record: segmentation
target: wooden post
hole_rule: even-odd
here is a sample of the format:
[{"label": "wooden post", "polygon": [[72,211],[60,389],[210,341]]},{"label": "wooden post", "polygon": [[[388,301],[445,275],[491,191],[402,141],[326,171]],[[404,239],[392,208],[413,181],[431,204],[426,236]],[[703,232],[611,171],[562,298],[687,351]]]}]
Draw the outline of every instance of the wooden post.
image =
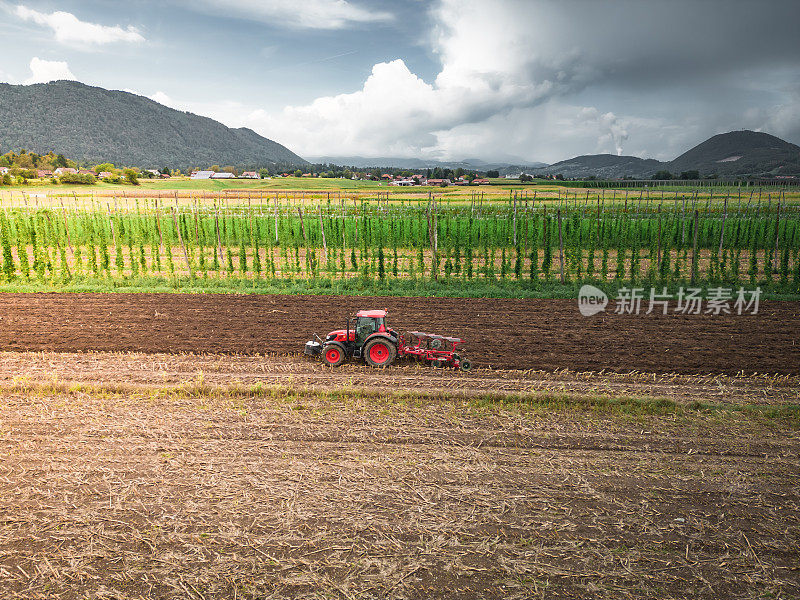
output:
[{"label": "wooden post", "polygon": [[[112,235],[112,241],[115,247],[117,246],[113,218],[109,203],[107,203],[107,213],[109,217],[109,222]],[[114,214],[117,212],[114,210]]]},{"label": "wooden post", "polygon": [[341,216],[342,228],[342,260],[345,260],[347,244],[346,243],[346,217],[345,215],[346,211],[345,198],[340,198],[342,212]]},{"label": "wooden post", "polygon": [[723,213],[721,229],[718,253],[721,253],[723,248],[723,244],[727,211],[728,197],[726,197],[724,201]]},{"label": "wooden post", "polygon": [[686,203],[686,199],[685,195],[682,195],[682,208],[681,223],[682,227],[681,238],[681,245],[683,246],[685,243],[685,221]]},{"label": "wooden post", "polygon": [[599,239],[601,220],[600,222],[601,199],[598,195],[597,204],[596,227],[596,244],[599,245],[600,237]]},{"label": "wooden post", "polygon": [[657,256],[656,268],[653,272],[657,272],[660,270],[661,256],[662,230],[661,214],[661,210],[662,206],[659,203],[658,212],[658,233]]},{"label": "wooden post", "polygon": [[513,241],[515,248],[517,244],[517,194],[515,191],[513,201]]},{"label": "wooden post", "polygon": [[196,240],[199,244],[199,209],[198,202],[199,201],[195,200],[192,207],[194,215],[195,227],[196,236]]},{"label": "wooden post", "polygon": [[428,225],[429,241],[432,252],[432,267],[431,269],[434,275],[434,279],[438,281],[438,265],[437,258],[438,240],[437,221],[436,216],[435,199],[430,195],[431,199],[428,206]]},{"label": "wooden post", "polygon": [[225,263],[225,261],[223,253],[219,223],[219,211],[216,202],[214,206],[215,210],[215,226],[217,241],[217,249],[219,257],[220,270],[222,270]]},{"label": "wooden post", "polygon": [[303,214],[302,207],[298,205],[298,212],[300,219],[301,232],[304,240],[307,244],[307,239],[304,224]]},{"label": "wooden post", "polygon": [[563,245],[562,228],[561,209],[559,208],[557,212],[560,250],[559,249],[560,267],[560,278],[562,285],[565,281],[564,264],[564,254]]},{"label": "wooden post", "polygon": [[159,244],[160,252],[164,252],[163,235],[160,220],[160,210],[158,200],[156,197],[155,202],[155,215],[157,227],[159,234]]},{"label": "wooden post", "polygon": [[251,205],[250,193],[248,191],[248,220],[249,230],[250,242],[253,246],[253,211]]},{"label": "wooden post", "polygon": [[779,238],[779,225],[781,206],[781,199],[779,195],[777,207],[776,219],[775,234],[774,264],[777,266],[778,262]]},{"label": "wooden post", "polygon": [[172,212],[173,212],[173,218],[176,229],[178,234],[179,242],[181,244],[186,262],[190,275],[193,280],[194,274],[190,262],[188,253],[188,249],[184,243],[180,229],[177,215],[178,205],[178,197],[176,191],[175,197],[176,205]]},{"label": "wooden post", "polygon": [[66,237],[68,245],[70,251],[74,256],[74,251],[72,246],[69,232],[68,228],[68,224],[66,212],[63,202],[60,198],[60,201],[63,217],[65,227]]},{"label": "wooden post", "polygon": [[695,208],[694,215],[694,223],[693,246],[691,262],[692,262],[691,269],[691,284],[694,285],[697,275],[697,253],[698,231],[699,211]]},{"label": "wooden post", "polygon": [[279,242],[278,223],[278,192],[276,192],[275,195],[274,221],[275,239],[276,246]]},{"label": "wooden post", "polygon": [[321,206],[320,203],[319,210],[319,217],[321,233],[323,245],[324,260],[327,264],[328,260],[327,247],[323,221]]}]

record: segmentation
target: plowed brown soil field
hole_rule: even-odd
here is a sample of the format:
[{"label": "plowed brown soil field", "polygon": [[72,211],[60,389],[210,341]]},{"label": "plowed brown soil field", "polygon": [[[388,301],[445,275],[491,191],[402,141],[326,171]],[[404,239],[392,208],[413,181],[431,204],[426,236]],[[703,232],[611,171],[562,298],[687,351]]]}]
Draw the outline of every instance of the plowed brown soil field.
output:
[{"label": "plowed brown soil field", "polygon": [[800,371],[800,302],[762,302],[757,315],[625,315],[603,314],[588,318],[579,315],[576,300],[535,300],[379,297],[153,294],[0,294],[0,350],[109,351],[220,353],[243,354],[300,352],[306,339],[345,325],[345,318],[359,308],[388,308],[392,326],[400,331],[419,330],[464,337],[468,355],[478,366],[511,369],[561,369],[735,374],[741,372],[796,374]]}]

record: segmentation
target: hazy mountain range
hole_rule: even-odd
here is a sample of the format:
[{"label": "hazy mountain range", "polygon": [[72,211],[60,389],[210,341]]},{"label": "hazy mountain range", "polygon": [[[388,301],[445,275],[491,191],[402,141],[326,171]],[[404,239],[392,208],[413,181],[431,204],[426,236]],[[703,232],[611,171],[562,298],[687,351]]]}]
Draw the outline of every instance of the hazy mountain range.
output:
[{"label": "hazy mountain range", "polygon": [[679,177],[682,172],[697,170],[702,177],[715,174],[721,177],[732,177],[754,175],[768,176],[800,174],[800,147],[766,133],[743,130],[716,135],[686,152],[672,161],[661,161],[630,156],[605,154],[579,156],[551,164],[519,162],[487,162],[477,159],[468,159],[461,161],[442,161],[410,158],[346,156],[328,156],[308,157],[311,163],[328,163],[366,168],[389,168],[420,169],[438,167],[481,171],[498,170],[501,174],[525,172],[533,174],[560,174],[568,178],[596,177],[602,179],[613,179],[625,177],[650,178],[660,171],[667,171]]},{"label": "hazy mountain range", "polygon": [[761,176],[800,175],[800,147],[769,134],[745,130],[715,135],[671,161],[663,162],[652,159],[643,159],[631,156],[618,156],[606,154],[580,156],[534,170],[535,174],[561,174],[568,178],[594,177],[611,179],[625,177],[648,178],[660,171],[668,171],[676,176],[687,171],[697,170],[701,176],[716,175],[723,177],[732,177],[754,175]]}]

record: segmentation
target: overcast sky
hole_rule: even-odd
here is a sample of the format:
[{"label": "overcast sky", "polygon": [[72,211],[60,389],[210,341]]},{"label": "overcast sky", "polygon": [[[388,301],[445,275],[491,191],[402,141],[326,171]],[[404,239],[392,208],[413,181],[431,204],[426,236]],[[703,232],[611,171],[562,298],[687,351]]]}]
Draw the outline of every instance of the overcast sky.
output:
[{"label": "overcast sky", "polygon": [[0,0],[0,81],[21,84],[64,79],[145,95],[169,106],[209,116],[231,126],[247,126],[304,156],[355,155],[556,162],[579,154],[618,153],[669,160],[715,133],[747,128],[764,131],[800,144],[800,0],[368,0],[232,0],[24,1],[20,3]]}]

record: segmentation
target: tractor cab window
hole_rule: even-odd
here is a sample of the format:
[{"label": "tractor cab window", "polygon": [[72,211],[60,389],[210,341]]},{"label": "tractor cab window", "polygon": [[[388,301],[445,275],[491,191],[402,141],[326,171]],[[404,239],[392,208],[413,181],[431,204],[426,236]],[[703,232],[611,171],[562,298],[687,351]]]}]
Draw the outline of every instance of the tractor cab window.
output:
[{"label": "tractor cab window", "polygon": [[373,333],[378,331],[383,320],[369,317],[358,317],[356,321],[356,344],[363,344],[367,337]]}]

